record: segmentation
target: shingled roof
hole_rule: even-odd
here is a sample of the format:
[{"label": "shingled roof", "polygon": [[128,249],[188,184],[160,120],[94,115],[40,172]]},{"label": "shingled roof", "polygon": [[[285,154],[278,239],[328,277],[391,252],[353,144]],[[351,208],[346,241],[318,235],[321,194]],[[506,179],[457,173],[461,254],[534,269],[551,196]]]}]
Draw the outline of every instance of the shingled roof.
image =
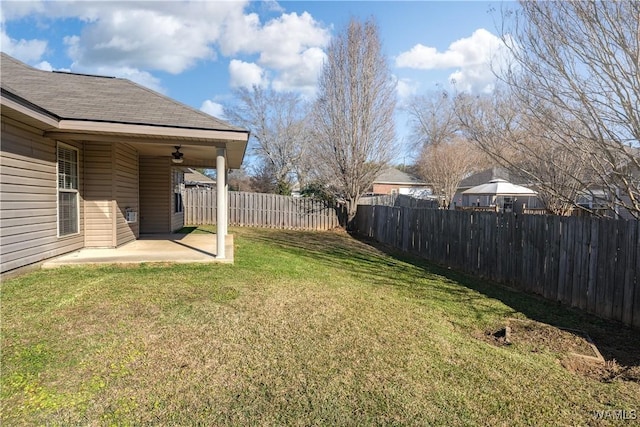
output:
[{"label": "shingled roof", "polygon": [[406,173],[396,168],[387,168],[382,171],[375,179],[374,183],[383,184],[403,184],[418,185],[422,185],[427,184],[416,177]]},{"label": "shingled roof", "polygon": [[527,181],[519,176],[502,167],[493,167],[475,173],[464,179],[460,183],[458,187],[459,190],[465,190],[478,185],[484,184],[496,179],[502,179],[518,185],[528,185]]},{"label": "shingled roof", "polygon": [[43,71],[31,67],[2,52],[0,86],[4,95],[9,95],[58,119],[90,121],[197,129],[246,132],[246,131],[144,87],[126,79],[73,73]]}]

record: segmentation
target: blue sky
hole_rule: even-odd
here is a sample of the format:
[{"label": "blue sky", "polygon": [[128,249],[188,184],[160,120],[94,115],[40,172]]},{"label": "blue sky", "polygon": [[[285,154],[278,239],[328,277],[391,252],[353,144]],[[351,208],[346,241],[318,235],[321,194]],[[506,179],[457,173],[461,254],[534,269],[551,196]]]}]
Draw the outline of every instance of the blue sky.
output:
[{"label": "blue sky", "polygon": [[[232,88],[257,84],[280,90],[296,91],[311,99],[315,92],[316,77],[321,68],[326,46],[332,35],[344,28],[351,16],[363,19],[375,17],[391,70],[398,82],[398,98],[400,106],[409,96],[442,87],[448,88],[450,79],[455,78],[458,88],[472,92],[491,91],[494,79],[489,66],[490,59],[502,51],[496,28],[502,2],[466,1],[315,1],[311,2],[283,1],[279,2],[215,1],[180,2],[176,1],[74,1],[2,1],[0,6],[0,44],[2,51],[38,68],[125,77],[165,94],[186,104],[222,118],[221,104],[230,101]],[[407,138],[406,116],[397,114],[399,140]],[[402,152],[397,157],[403,160],[410,154]]]}]

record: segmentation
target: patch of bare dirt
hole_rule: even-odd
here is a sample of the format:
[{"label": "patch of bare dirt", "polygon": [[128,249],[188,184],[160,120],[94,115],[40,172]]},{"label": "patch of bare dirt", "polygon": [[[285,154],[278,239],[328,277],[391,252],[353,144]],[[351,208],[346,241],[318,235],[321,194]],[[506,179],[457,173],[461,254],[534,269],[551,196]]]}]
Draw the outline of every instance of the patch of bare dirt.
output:
[{"label": "patch of bare dirt", "polygon": [[494,345],[501,346],[517,345],[530,348],[532,352],[548,351],[562,355],[560,363],[565,369],[600,381],[607,382],[618,380],[640,382],[640,365],[632,364],[624,365],[615,360],[603,357],[597,345],[586,332],[577,330],[559,328],[551,325],[530,320],[514,319],[507,319],[504,325],[486,331],[481,338]]},{"label": "patch of bare dirt", "polygon": [[604,382],[611,382],[616,380],[640,382],[640,367],[626,366],[622,366],[614,360],[602,362],[596,362],[571,355],[562,359],[560,363],[566,369],[572,372],[579,374]]}]

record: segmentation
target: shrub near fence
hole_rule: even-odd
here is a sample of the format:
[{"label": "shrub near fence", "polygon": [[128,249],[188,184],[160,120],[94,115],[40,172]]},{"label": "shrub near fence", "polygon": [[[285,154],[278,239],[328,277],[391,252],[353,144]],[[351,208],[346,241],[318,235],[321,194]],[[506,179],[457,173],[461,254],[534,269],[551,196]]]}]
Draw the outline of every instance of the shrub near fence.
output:
[{"label": "shrub near fence", "polygon": [[605,318],[620,321],[640,329],[640,228],[635,220],[615,220],[590,217],[564,217],[545,215],[521,215],[427,209],[417,209],[360,205],[356,218],[356,227],[359,234],[406,251],[415,253],[429,260],[542,295],[546,298],[579,308]]},{"label": "shrub near fence", "polygon": [[[328,204],[324,201],[307,198],[299,198],[270,194],[228,191],[229,202],[228,223],[232,226],[264,227],[271,228],[315,230],[327,230],[340,226],[336,207]],[[183,191],[183,198],[185,225],[214,225],[216,221],[216,190],[204,188],[188,188]]]}]

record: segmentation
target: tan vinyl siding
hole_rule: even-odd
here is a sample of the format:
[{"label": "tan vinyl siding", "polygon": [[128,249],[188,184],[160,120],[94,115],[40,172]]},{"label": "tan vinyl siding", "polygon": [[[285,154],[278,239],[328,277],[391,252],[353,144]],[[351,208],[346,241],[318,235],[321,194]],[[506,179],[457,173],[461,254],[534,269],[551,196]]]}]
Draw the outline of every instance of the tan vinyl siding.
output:
[{"label": "tan vinyl siding", "polygon": [[87,247],[116,247],[134,240],[138,237],[138,222],[126,223],[125,212],[128,207],[138,212],[138,155],[136,150],[129,145],[122,143],[115,144],[109,143],[92,142],[86,143],[85,154],[85,162],[86,166],[85,179],[86,234],[85,243]]},{"label": "tan vinyl siding", "polygon": [[115,247],[113,228],[113,211],[112,207],[113,195],[112,172],[112,145],[108,143],[87,143],[85,147],[85,220],[85,246],[90,247]]},{"label": "tan vinyl siding", "polygon": [[171,177],[171,164],[169,158],[143,157],[139,157],[140,191],[140,213],[139,217],[140,225],[140,233],[166,233],[171,231],[171,214],[173,211],[172,200]]},{"label": "tan vinyl siding", "polygon": [[134,148],[126,144],[119,144],[115,146],[114,178],[115,180],[115,197],[118,207],[116,211],[116,243],[118,246],[136,239],[139,235],[139,220],[131,223],[126,223],[126,208],[132,209],[135,213],[139,211],[138,194],[139,177],[138,164],[138,153]]},{"label": "tan vinyl siding", "polygon": [[[0,240],[1,255],[0,272],[4,272],[82,248],[84,241],[82,222],[79,234],[57,238],[57,172],[56,141],[42,137],[40,131],[8,118],[3,117],[2,122],[0,161]],[[69,144],[79,149],[79,173],[82,173],[82,144]],[[82,195],[83,183],[81,178],[79,185],[80,199],[80,216],[82,219]]]}]

